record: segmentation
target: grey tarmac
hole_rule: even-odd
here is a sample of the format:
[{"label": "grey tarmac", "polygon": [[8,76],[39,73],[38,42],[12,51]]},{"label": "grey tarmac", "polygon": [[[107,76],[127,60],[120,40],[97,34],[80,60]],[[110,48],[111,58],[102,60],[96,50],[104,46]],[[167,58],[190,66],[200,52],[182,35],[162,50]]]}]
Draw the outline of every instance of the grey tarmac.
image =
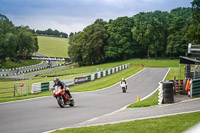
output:
[{"label": "grey tarmac", "polygon": [[141,71],[128,79],[128,88],[127,93],[122,93],[119,83],[105,89],[100,90],[96,91],[77,93],[73,93],[73,97],[75,100],[75,107],[60,108],[57,103],[55,98],[52,96],[41,98],[8,103],[0,104],[0,132],[5,133],[36,133],[43,132],[60,128],[65,127],[72,127],[87,121],[91,119],[100,117],[113,112],[120,109],[125,106],[131,103],[136,102],[138,94],[142,99],[153,92],[158,86],[158,82],[162,81],[168,70],[168,68],[146,68]]}]

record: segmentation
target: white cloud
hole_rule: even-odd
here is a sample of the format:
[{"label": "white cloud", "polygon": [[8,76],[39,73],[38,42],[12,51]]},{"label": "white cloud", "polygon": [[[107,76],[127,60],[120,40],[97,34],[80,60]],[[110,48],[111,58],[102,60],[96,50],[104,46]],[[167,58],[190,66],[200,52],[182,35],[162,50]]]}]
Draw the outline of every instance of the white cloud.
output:
[{"label": "white cloud", "polygon": [[188,5],[189,7],[192,0],[75,0],[71,1],[65,0],[34,0],[36,1],[28,0],[21,0],[14,3],[11,2],[9,3],[9,0],[3,0],[8,3],[0,5],[0,12],[4,14],[16,25],[27,25],[31,28],[38,30],[45,30],[49,28],[54,29],[68,33],[81,31],[87,26],[93,23],[96,19],[101,18],[107,21],[110,19],[114,19],[118,17],[126,16],[130,17],[140,12],[146,12],[158,10],[170,11],[170,10],[178,7],[182,7]]},{"label": "white cloud", "polygon": [[45,30],[49,28],[53,29],[53,30],[57,29],[58,30],[69,34],[71,32],[77,32],[81,31],[87,26],[91,24],[95,21],[93,18],[88,18],[86,19],[82,17],[77,17],[53,16],[16,16],[8,15],[9,19],[17,26],[21,26],[21,25],[25,26],[29,26],[31,29],[40,30]]}]

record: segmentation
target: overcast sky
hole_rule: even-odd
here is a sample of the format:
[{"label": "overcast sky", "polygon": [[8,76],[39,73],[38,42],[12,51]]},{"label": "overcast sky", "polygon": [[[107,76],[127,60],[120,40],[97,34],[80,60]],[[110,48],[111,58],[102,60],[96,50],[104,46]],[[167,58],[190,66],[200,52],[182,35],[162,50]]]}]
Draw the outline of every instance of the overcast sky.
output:
[{"label": "overcast sky", "polygon": [[49,28],[58,30],[66,33],[82,31],[85,27],[93,23],[96,19],[100,18],[106,21],[110,19],[116,19],[117,17],[128,16],[130,17],[140,12],[146,12],[158,10],[165,11],[169,11],[176,8],[181,7],[191,7],[192,0],[0,0],[0,14],[6,15],[15,25],[19,26],[21,25],[28,26],[32,29],[39,30],[45,30]]}]

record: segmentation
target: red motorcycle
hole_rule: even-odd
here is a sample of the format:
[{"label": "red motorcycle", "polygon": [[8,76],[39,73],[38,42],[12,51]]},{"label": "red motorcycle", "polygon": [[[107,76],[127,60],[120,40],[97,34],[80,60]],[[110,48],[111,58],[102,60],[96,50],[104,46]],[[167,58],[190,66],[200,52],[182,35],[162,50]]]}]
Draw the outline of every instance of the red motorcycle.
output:
[{"label": "red motorcycle", "polygon": [[70,101],[69,96],[69,95],[64,93],[66,93],[62,88],[61,90],[61,86],[55,86],[55,88],[53,90],[53,95],[57,100],[58,103],[61,108],[63,108],[67,105],[72,106],[70,107],[74,106],[74,101],[72,98]]}]

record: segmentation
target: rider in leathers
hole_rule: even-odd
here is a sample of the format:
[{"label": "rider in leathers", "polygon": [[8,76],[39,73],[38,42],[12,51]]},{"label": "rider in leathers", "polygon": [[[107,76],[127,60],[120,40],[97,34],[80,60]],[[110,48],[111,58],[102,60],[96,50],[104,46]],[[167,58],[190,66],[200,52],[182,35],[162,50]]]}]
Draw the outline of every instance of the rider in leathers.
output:
[{"label": "rider in leathers", "polygon": [[69,89],[66,88],[64,83],[63,83],[59,80],[60,79],[56,77],[55,79],[54,77],[54,86],[53,87],[57,86],[55,85],[61,86],[61,89],[64,89],[67,94],[68,94],[70,99],[72,99],[72,97],[70,93]]}]

